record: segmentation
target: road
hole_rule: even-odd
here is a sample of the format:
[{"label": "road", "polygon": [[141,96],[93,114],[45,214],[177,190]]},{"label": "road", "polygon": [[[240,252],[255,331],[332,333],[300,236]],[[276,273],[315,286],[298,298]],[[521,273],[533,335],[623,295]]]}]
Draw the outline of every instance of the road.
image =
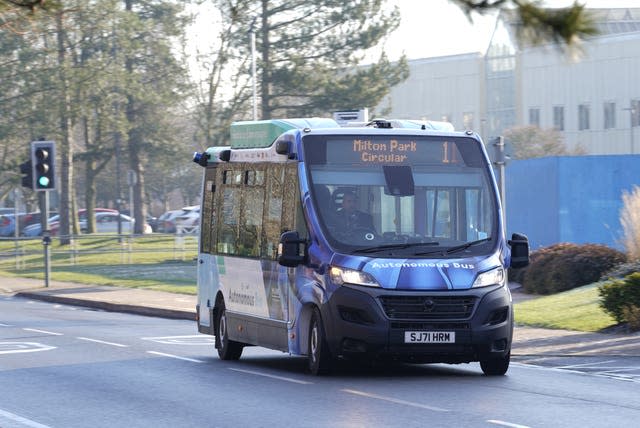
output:
[{"label": "road", "polygon": [[314,377],[305,372],[305,359],[258,348],[248,348],[239,362],[222,362],[216,356],[211,337],[196,334],[195,322],[97,311],[11,297],[0,297],[0,427],[252,427],[497,427],[619,427],[632,426],[640,416],[640,386],[637,382],[515,363],[505,377],[485,377],[477,364],[459,365],[402,365],[387,367],[342,365],[329,377]]}]

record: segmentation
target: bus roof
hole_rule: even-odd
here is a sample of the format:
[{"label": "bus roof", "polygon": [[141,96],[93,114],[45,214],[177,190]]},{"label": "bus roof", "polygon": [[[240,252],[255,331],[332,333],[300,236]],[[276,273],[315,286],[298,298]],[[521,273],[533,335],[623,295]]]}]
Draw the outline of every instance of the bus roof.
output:
[{"label": "bus roof", "polygon": [[334,119],[320,118],[296,118],[292,119],[265,120],[259,121],[241,121],[232,123],[230,131],[230,148],[261,148],[268,147],[283,133],[292,129],[319,128],[339,128],[338,123]]}]

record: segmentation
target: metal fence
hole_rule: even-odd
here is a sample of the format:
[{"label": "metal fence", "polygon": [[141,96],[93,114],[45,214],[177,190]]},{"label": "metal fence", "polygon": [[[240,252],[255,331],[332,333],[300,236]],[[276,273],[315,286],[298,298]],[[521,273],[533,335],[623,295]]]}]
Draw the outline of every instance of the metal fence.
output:
[{"label": "metal fence", "polygon": [[[149,234],[145,235],[115,234],[92,234],[68,236],[69,245],[60,245],[61,240],[66,237],[52,237],[48,249],[50,257],[56,265],[76,265],[88,260],[97,260],[101,257],[108,257],[111,263],[129,264],[161,258],[183,261],[196,257],[198,250],[198,233],[191,231],[187,233],[183,231],[175,234]],[[45,239],[41,237],[33,238],[0,238],[0,266],[6,268],[13,268],[20,270],[42,265],[44,256],[45,244]]]}]

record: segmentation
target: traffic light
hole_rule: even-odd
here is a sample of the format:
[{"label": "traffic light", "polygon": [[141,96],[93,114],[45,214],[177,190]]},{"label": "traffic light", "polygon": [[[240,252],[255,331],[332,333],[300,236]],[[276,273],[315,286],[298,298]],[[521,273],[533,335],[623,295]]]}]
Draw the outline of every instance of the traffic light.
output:
[{"label": "traffic light", "polygon": [[55,141],[35,141],[31,143],[31,159],[33,171],[33,189],[36,191],[42,191],[55,190],[56,186],[55,179]]},{"label": "traffic light", "polygon": [[32,161],[28,160],[20,165],[20,171],[22,175],[21,180],[21,185],[26,188],[33,189],[33,172]]}]

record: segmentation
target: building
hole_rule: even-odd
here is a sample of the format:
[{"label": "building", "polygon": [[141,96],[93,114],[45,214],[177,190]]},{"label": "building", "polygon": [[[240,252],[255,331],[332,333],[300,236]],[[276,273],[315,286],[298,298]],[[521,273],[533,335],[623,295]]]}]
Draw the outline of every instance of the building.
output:
[{"label": "building", "polygon": [[409,61],[410,78],[394,88],[380,107],[390,109],[389,117],[450,120],[457,129],[473,129],[486,140],[502,134],[509,128],[532,125],[545,129],[554,128],[560,132],[569,150],[580,147],[588,154],[621,154],[640,153],[640,34],[640,8],[615,8],[611,9],[589,9],[599,30],[599,35],[584,41],[582,45],[568,53],[555,46],[528,46],[519,42],[516,36],[518,24],[510,13],[500,13],[486,54],[467,54]]}]

